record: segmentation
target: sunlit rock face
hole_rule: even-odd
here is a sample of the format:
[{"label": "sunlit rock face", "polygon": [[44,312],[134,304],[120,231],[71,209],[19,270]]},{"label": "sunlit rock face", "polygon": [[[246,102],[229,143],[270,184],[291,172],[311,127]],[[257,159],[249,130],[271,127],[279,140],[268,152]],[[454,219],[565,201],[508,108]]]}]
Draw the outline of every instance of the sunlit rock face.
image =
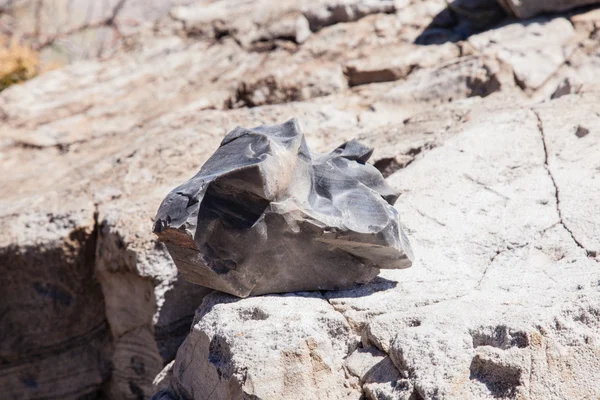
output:
[{"label": "sunlit rock face", "polygon": [[242,297],[268,293],[349,288],[358,283],[366,283],[376,277],[380,268],[399,269],[410,267],[412,262],[410,245],[399,224],[398,212],[392,207],[399,194],[386,183],[378,169],[366,163],[373,150],[356,141],[346,142],[330,153],[320,154],[310,152],[297,121],[293,119],[279,125],[265,125],[250,129],[238,127],[225,137],[216,151],[193,178],[176,188],[163,200],[155,219],[154,231],[166,245],[177,266],[189,281]]}]

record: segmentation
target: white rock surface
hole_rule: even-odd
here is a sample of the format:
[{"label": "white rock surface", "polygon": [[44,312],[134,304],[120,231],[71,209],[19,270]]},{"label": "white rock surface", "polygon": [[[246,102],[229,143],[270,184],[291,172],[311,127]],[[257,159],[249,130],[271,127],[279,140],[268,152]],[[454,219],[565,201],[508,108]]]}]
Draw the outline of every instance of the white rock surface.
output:
[{"label": "white rock surface", "polygon": [[575,32],[571,23],[565,18],[556,18],[550,21],[544,19],[530,20],[525,24],[517,23],[511,23],[470,37],[469,42],[476,49],[486,54],[493,54],[503,63],[507,64],[512,68],[517,83],[524,89],[538,89],[568,60],[574,48],[571,44]]},{"label": "white rock surface", "polygon": [[[594,97],[580,98],[566,96],[563,100],[531,110],[506,109],[465,123],[460,134],[427,153],[425,157],[390,177],[390,182],[410,188],[400,199],[398,206],[411,215],[405,221],[414,239],[421,264],[404,274],[382,274],[391,281],[388,289],[361,297],[373,290],[368,288],[327,295],[333,305],[348,318],[351,325],[366,333],[368,341],[388,353],[398,369],[407,373],[417,392],[424,398],[593,398],[599,394],[598,371],[588,366],[599,361],[597,348],[599,283],[598,260],[587,256],[591,248],[580,248],[567,221],[574,211],[565,212],[563,202],[575,197],[556,190],[554,172],[557,167],[551,156],[546,164],[545,144],[551,149],[556,140],[562,141],[564,151],[573,151],[581,145],[571,126],[567,126],[559,115],[580,115],[587,120],[596,118]],[[593,173],[597,163],[589,158],[580,173]],[[562,122],[561,130],[553,138],[547,129]],[[590,178],[589,195],[599,194],[594,179]],[[596,210],[600,205],[596,199],[586,204]],[[542,132],[535,113],[542,115]],[[578,160],[586,156],[580,151]]]},{"label": "white rock surface", "polygon": [[206,297],[198,311],[190,334],[180,349],[173,368],[174,379],[173,383],[174,389],[182,398],[195,398],[207,395],[213,398],[310,399],[333,399],[356,398],[359,392],[344,379],[343,359],[350,349],[356,345],[347,322],[321,295],[300,292],[286,295],[271,295],[240,300],[232,296],[216,293]]}]

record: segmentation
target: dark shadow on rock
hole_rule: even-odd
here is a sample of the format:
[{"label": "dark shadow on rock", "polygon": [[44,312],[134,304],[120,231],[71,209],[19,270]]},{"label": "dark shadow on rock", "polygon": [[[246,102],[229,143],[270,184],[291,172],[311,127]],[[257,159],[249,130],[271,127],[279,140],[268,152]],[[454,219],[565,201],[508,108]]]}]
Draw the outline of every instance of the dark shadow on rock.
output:
[{"label": "dark shadow on rock", "polygon": [[470,368],[470,374],[469,379],[476,380],[484,384],[488,389],[491,395],[495,398],[514,398],[518,387],[521,383],[523,371],[516,366],[500,363],[494,360],[482,357],[476,355],[473,359]]},{"label": "dark shadow on rock", "polygon": [[350,289],[331,291],[322,291],[323,295],[328,299],[345,298],[353,298],[366,297],[378,292],[386,291],[395,288],[399,282],[393,281],[379,276],[369,283],[358,285]]},{"label": "dark shadow on rock", "polygon": [[201,304],[204,297],[214,290],[185,281],[182,275],[178,274],[177,278],[172,284],[170,288],[165,292],[163,305],[161,307],[155,327],[155,338],[160,353],[163,359],[165,365],[174,359],[178,348],[188,335],[196,310]]},{"label": "dark shadow on rock", "polygon": [[532,23],[538,23],[560,17],[570,18],[579,14],[584,14],[598,8],[597,4],[584,5],[560,12],[543,12],[526,19],[520,20],[508,15],[496,0],[456,0],[447,3],[447,7],[434,17],[432,21],[415,40],[415,44],[426,45],[442,44],[448,42],[454,43],[467,39],[472,35],[512,23],[519,23],[526,26]]},{"label": "dark shadow on rock", "polygon": [[415,40],[415,44],[425,45],[440,44],[448,42],[457,42],[466,39],[472,35],[489,29],[507,18],[507,14],[505,12],[496,0],[455,0],[447,5],[445,9],[439,13],[425,29]]}]

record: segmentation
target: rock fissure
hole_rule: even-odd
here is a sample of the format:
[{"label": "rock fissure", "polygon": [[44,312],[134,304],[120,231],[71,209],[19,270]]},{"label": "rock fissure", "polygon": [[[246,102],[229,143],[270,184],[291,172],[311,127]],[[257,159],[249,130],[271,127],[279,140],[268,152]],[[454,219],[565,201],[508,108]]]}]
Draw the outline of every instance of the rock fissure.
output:
[{"label": "rock fissure", "polygon": [[507,252],[514,251],[525,247],[529,245],[529,243],[524,243],[526,244],[521,244],[513,246],[508,246],[505,248],[496,250],[495,254],[491,256],[490,260],[483,272],[481,278],[480,278],[476,287],[477,290],[480,290],[481,285],[488,271],[491,266],[499,256]]},{"label": "rock fissure", "polygon": [[114,25],[116,19],[128,0],[119,0],[119,1],[115,6],[112,11],[112,13],[110,17],[106,20],[106,26],[110,26]]},{"label": "rock fissure", "polygon": [[415,211],[420,215],[432,221],[438,225],[442,227],[446,227],[446,224],[431,216],[425,213],[418,208],[416,207],[414,207]]},{"label": "rock fissure", "polygon": [[543,122],[537,110],[531,109],[537,120],[537,124],[543,145],[544,157],[544,167],[551,181],[553,187],[557,213],[559,218],[559,223],[570,236],[574,243],[585,252],[586,256],[598,263],[600,263],[600,261],[593,256],[595,252],[586,248],[576,237],[573,231],[569,228],[565,222],[560,204],[560,193],[559,188],[550,167],[549,160],[549,152],[546,137],[543,126]]},{"label": "rock fissure", "polygon": [[506,201],[510,200],[510,197],[507,196],[489,187],[489,186],[482,182],[474,178],[468,174],[466,174],[462,175],[470,181],[480,186],[485,189],[485,190],[494,194],[500,197]]},{"label": "rock fissure", "polygon": [[[422,156],[439,145],[438,141],[434,140],[433,141],[429,141],[419,146],[411,148],[395,157],[388,157],[382,158],[374,162],[373,166],[381,172],[384,178],[387,178],[397,171],[405,168],[417,160],[418,156]],[[445,129],[448,130],[449,126]]]},{"label": "rock fissure", "polygon": [[531,398],[531,394],[533,386],[532,384],[533,382],[533,373],[534,361],[534,357],[533,353],[530,353],[530,361],[528,371],[528,387],[527,387],[529,398]]},{"label": "rock fissure", "polygon": [[[364,397],[367,399],[375,400],[378,396],[372,392],[371,386],[375,382],[381,384],[382,376],[377,375],[383,375],[385,381],[390,380],[389,382],[395,390],[395,386],[400,384],[396,379],[400,380],[401,377],[405,377],[408,373],[408,370],[400,370],[389,357],[390,355],[388,351],[377,343],[373,343],[369,340],[367,332],[369,326],[369,322],[362,325],[360,331],[356,331],[355,326],[342,310],[341,312],[326,296],[325,292],[321,291],[323,298],[327,301],[334,311],[340,314],[347,322],[353,333],[362,338],[362,344],[356,349],[349,345],[347,354],[344,358],[345,362],[357,351],[364,350],[370,346],[372,346],[381,352],[387,359],[386,368],[376,365],[372,367],[369,371],[362,375],[345,367],[344,368],[349,373],[359,379],[359,384]],[[410,383],[414,388],[416,381],[415,379],[409,379]],[[410,398],[413,399],[414,393],[417,393],[415,388]]]}]

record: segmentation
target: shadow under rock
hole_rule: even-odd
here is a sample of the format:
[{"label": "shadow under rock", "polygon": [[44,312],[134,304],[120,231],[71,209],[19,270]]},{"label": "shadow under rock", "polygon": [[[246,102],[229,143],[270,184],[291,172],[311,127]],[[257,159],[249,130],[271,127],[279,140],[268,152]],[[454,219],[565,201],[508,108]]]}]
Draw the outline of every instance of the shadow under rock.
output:
[{"label": "shadow under rock", "polygon": [[164,301],[160,309],[155,327],[155,339],[161,356],[165,365],[174,359],[180,345],[184,341],[188,334],[197,309],[207,295],[214,291],[208,288],[191,283],[186,281],[181,274],[178,274],[176,279],[168,290],[164,293]]},{"label": "shadow under rock", "polygon": [[323,296],[328,299],[345,298],[353,298],[366,297],[378,292],[386,291],[395,288],[399,283],[379,276],[369,283],[358,285],[349,289],[340,290],[322,291]]},{"label": "shadow under rock", "polygon": [[442,44],[448,42],[457,42],[466,39],[472,35],[489,29],[507,18],[507,14],[496,0],[456,0],[452,2],[447,2],[447,7],[434,17],[432,21],[415,40],[415,44],[423,45]]}]

